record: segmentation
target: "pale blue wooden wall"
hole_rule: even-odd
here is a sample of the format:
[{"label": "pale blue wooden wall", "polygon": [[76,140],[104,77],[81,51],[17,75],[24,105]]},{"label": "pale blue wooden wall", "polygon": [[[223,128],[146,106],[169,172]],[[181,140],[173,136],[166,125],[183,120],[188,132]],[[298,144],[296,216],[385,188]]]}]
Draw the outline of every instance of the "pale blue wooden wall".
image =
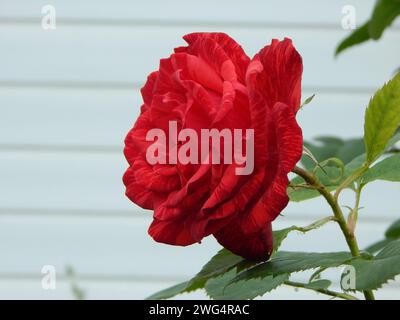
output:
[{"label": "pale blue wooden wall", "polygon": [[[341,28],[342,5],[354,4],[360,24],[369,16],[374,0],[345,1],[323,0],[238,1],[230,0],[178,1],[152,0],[140,1],[70,0],[66,1],[0,0],[0,298],[72,298],[69,282],[64,277],[65,265],[72,265],[78,274],[79,285],[86,290],[87,298],[142,298],[155,291],[190,277],[215,253],[219,246],[211,239],[189,248],[176,248],[155,243],[146,235],[151,216],[125,199],[121,177],[127,166],[122,154],[123,138],[139,113],[140,97],[138,90],[148,74],[157,67],[159,58],[168,56],[172,48],[182,44],[181,36],[192,31],[223,31],[229,33],[252,55],[274,37],[291,37],[304,59],[304,98],[316,92],[316,99],[298,114],[306,139],[323,134],[332,134],[344,137],[361,136],[364,108],[374,90],[391,76],[400,63],[400,32],[398,26],[388,31],[381,42],[367,44],[344,53],[336,60],[333,56],[335,45],[349,33]],[[379,183],[366,189],[358,235],[363,246],[379,238],[389,223],[400,215],[395,199],[399,196],[400,186]],[[286,249],[323,251],[345,249],[345,244],[334,225],[305,236],[292,234],[285,245]],[[277,219],[276,228],[294,224],[303,225],[328,214],[329,209],[318,200],[288,206],[284,217]],[[41,287],[41,267],[48,264],[56,266],[58,274],[57,290],[44,291]],[[57,30],[45,31],[41,28],[41,7],[45,4],[54,4],[57,15]],[[275,291],[270,297],[312,299],[321,297],[306,291],[295,292],[291,289],[282,288]],[[381,297],[400,298],[400,287],[391,284],[381,293]],[[346,194],[344,204],[353,204],[352,194]],[[205,297],[201,292],[186,297]]]}]

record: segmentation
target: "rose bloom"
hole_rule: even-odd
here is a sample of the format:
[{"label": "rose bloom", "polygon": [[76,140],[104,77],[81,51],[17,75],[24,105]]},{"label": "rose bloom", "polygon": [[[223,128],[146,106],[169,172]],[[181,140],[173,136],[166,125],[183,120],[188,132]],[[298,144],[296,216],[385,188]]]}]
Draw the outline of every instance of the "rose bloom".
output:
[{"label": "rose bloom", "polygon": [[[173,245],[186,246],[199,242],[208,235],[213,235],[221,245],[236,254],[253,261],[266,261],[272,253],[273,241],[271,223],[288,204],[288,175],[302,155],[302,132],[294,117],[300,106],[301,91],[302,59],[293,46],[291,39],[274,40],[251,59],[233,39],[222,33],[192,33],[183,37],[188,46],[176,48],[169,58],[161,59],[159,69],[149,75],[146,84],[141,90],[144,101],[140,115],[126,137],[124,153],[129,164],[123,180],[128,198],[143,208],[155,211],[148,232],[156,241]],[[254,171],[248,175],[235,175],[236,164],[214,164],[210,163],[190,164],[149,164],[146,158],[146,150],[154,141],[146,141],[146,133],[153,128],[159,128],[168,133],[168,121],[177,121],[179,131],[187,127],[198,131],[208,128],[254,130]]]}]

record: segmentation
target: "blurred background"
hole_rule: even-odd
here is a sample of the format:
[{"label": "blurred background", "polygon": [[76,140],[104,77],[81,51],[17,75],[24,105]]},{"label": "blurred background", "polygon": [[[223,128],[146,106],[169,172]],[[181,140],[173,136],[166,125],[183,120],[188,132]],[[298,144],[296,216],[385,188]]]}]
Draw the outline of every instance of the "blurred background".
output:
[{"label": "blurred background", "polygon": [[[362,136],[364,109],[375,90],[391,77],[399,66],[400,38],[399,22],[385,32],[383,39],[350,49],[335,59],[334,52],[338,43],[352,31],[342,29],[343,5],[352,5],[355,9],[357,25],[361,25],[370,15],[374,4],[373,0],[291,0],[263,1],[205,0],[201,1],[159,0],[134,1],[76,0],[62,1],[0,0],[0,298],[68,299],[76,298],[97,299],[142,299],[154,292],[187,279],[199,270],[220,247],[212,238],[187,248],[173,247],[156,243],[146,234],[152,213],[144,211],[125,198],[121,178],[127,166],[122,153],[124,137],[138,116],[141,99],[139,91],[148,73],[157,69],[160,57],[167,57],[175,47],[183,44],[182,35],[196,31],[223,31],[234,37],[251,57],[273,38],[290,37],[304,58],[303,98],[316,94],[315,99],[300,112],[298,118],[306,139],[322,135],[334,135],[345,138]],[[380,238],[387,226],[400,215],[398,204],[393,201],[400,193],[400,185],[378,182],[365,189],[357,234],[362,248]],[[291,234],[283,247],[287,250],[318,251],[346,250],[346,245],[336,226],[332,225],[306,235]],[[276,229],[295,224],[302,226],[329,214],[329,208],[319,199],[299,203],[291,203],[274,225]],[[310,292],[281,287],[265,297],[269,299],[318,299],[323,297]],[[56,29],[42,29],[43,5],[53,5],[56,15]],[[56,288],[42,288],[44,266],[53,266],[56,272]],[[400,298],[400,284],[388,284],[377,296],[383,298]],[[353,205],[353,194],[345,193],[342,204]],[[203,292],[197,292],[180,298],[207,298]]]}]

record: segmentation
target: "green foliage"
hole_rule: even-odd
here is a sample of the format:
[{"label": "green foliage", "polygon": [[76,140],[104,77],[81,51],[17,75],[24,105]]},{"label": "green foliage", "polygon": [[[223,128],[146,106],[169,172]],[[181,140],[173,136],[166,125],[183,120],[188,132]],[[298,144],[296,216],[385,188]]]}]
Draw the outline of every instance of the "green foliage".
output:
[{"label": "green foliage", "polygon": [[79,300],[85,300],[86,296],[85,290],[82,289],[77,283],[75,269],[70,265],[65,266],[65,271],[66,277],[69,281],[70,282],[70,286],[74,299]]},{"label": "green foliage", "polygon": [[[306,148],[319,163],[319,167],[310,159],[303,157],[302,164],[309,170],[313,170],[315,174],[323,185],[330,191],[336,190],[345,180],[361,169],[364,174],[362,178],[364,184],[377,180],[400,181],[399,160],[398,154],[380,162],[372,168],[367,168],[383,154],[382,153],[391,148],[400,138],[400,133],[396,133],[400,123],[400,73],[378,91],[373,96],[366,111],[364,130],[364,141],[360,139],[343,140],[335,137],[321,137],[316,140],[318,144],[309,143],[305,142]],[[316,190],[309,188],[301,177],[296,177],[291,181],[288,193],[290,200],[297,202],[319,197],[320,193]],[[339,159],[345,164],[343,173],[339,167],[332,167],[328,159]]]},{"label": "green foliage", "polygon": [[[314,253],[278,251],[272,257],[270,261],[258,264],[250,263],[224,249],[219,251],[202,269],[192,280],[177,285],[159,292],[149,297],[148,299],[166,299],[182,293],[204,288],[208,296],[214,299],[253,299],[270,291],[285,283],[292,273],[315,269],[323,270],[344,265],[351,265],[355,268],[357,277],[356,282],[356,290],[360,291],[377,289],[400,273],[400,225],[400,220],[389,227],[386,233],[387,239],[381,246],[381,250],[375,257],[365,254],[355,259],[349,252]],[[329,280],[321,279],[298,285],[302,287],[316,291],[326,289],[332,284]],[[274,232],[275,250],[277,250],[282,242],[291,231],[305,229],[295,226]]]},{"label": "green foliage", "polygon": [[[344,140],[336,137],[326,136],[316,138],[314,142],[304,142],[305,146],[320,163],[330,158],[339,158],[346,166],[346,171],[349,173],[360,167],[365,159],[371,163],[384,151],[393,146],[396,142],[400,140],[400,133],[395,133],[400,123],[400,73],[379,90],[375,94],[371,100],[367,109],[365,119],[365,138],[359,138]],[[306,169],[315,170],[315,163],[307,157],[302,157],[302,163]]]},{"label": "green foliage", "polygon": [[400,182],[400,155],[394,155],[381,161],[368,170],[362,177],[362,183],[365,184],[372,182],[376,180],[382,180],[396,182]]},{"label": "green foliage", "polygon": [[273,253],[277,252],[282,243],[287,237],[289,233],[295,230],[297,230],[297,226],[294,226],[280,230],[274,231],[274,244]]},{"label": "green foliage", "polygon": [[[171,287],[156,293],[146,299],[167,299],[179,294],[193,291],[204,288],[204,287],[208,280],[218,276],[223,275],[229,271],[234,268],[239,267],[243,268],[243,265],[246,261],[242,258],[233,254],[229,251],[225,249],[221,249],[217,254],[213,256],[209,262],[205,264],[199,273],[190,280]],[[252,263],[246,263],[244,267],[249,267],[253,265]],[[237,272],[234,270],[235,274]]]},{"label": "green foliage", "polygon": [[398,220],[397,220],[386,230],[385,234],[386,238],[391,239],[395,239],[400,238],[400,219]]},{"label": "green foliage", "polygon": [[300,108],[302,108],[306,105],[307,105],[314,99],[315,95],[315,94],[311,95],[310,97],[306,98],[306,100],[301,104]]},{"label": "green foliage", "polygon": [[383,239],[367,247],[365,250],[366,251],[373,254],[383,249],[386,245],[392,241],[392,239]]},{"label": "green foliage", "polygon": [[[314,168],[314,173],[327,190],[332,191],[336,190],[343,181],[351,175],[364,164],[365,160],[365,154],[361,154],[348,163],[341,169],[337,167],[323,166],[323,170],[317,167]],[[297,177],[292,180],[288,189],[288,193],[290,201],[299,202],[322,196],[317,190],[308,188],[307,186],[303,187],[305,183],[301,177]]]},{"label": "green foliage", "polygon": [[314,281],[313,281],[309,283],[304,285],[304,288],[313,289],[317,290],[320,289],[326,289],[330,287],[332,283],[330,280],[322,279]]},{"label": "green foliage", "polygon": [[400,274],[400,239],[392,241],[386,246],[372,259],[365,259],[361,258],[353,260],[350,264],[355,268],[357,278],[356,279],[356,290],[362,291],[365,290],[376,290],[399,274]]},{"label": "green foliage", "polygon": [[339,44],[336,50],[335,55],[337,55],[346,49],[355,45],[360,44],[369,40],[370,39],[369,30],[369,22],[367,22],[360,27],[355,30]]},{"label": "green foliage", "polygon": [[248,281],[242,281],[231,283],[236,274],[235,270],[232,270],[218,277],[210,279],[205,286],[206,293],[213,299],[224,300],[236,300],[253,299],[266,293],[271,291],[288,280],[289,275],[285,274],[276,276],[268,276],[261,279],[252,279]]},{"label": "green foliage", "polygon": [[[365,163],[365,148],[363,138],[359,138],[344,140],[336,137],[324,136],[315,139],[315,143],[305,142],[305,146],[312,154],[323,168],[318,167],[314,162],[307,157],[302,157],[302,163],[305,168],[314,172],[321,182],[328,190],[333,191],[348,177],[356,170],[360,168]],[[301,187],[304,181],[301,177],[297,177],[292,180],[288,189],[288,194],[291,201],[298,202],[321,196],[317,190]],[[328,159],[338,159],[344,164],[344,168],[340,168],[337,166],[332,166],[334,163]]]},{"label": "green foliage", "polygon": [[400,13],[400,0],[378,0],[376,4],[371,17],[370,20],[358,28],[340,43],[336,50],[336,55],[337,55],[344,50],[355,45],[360,44],[367,41],[371,39],[376,40],[380,39],[385,29],[391,25],[392,23]]},{"label": "green foliage", "polygon": [[396,143],[400,141],[400,130],[398,129],[397,131],[391,139],[390,139],[388,144],[386,148],[389,149],[390,149],[394,146],[395,146]]},{"label": "green foliage", "polygon": [[371,18],[369,24],[369,29],[368,27],[369,34],[372,39],[377,40],[381,37],[385,29],[390,26],[397,16],[400,15],[400,0],[378,0],[375,7]]},{"label": "green foliage", "polygon": [[186,289],[190,291],[198,289],[203,288],[207,280],[225,273],[238,265],[245,260],[225,249],[222,249],[207,263],[195,277],[190,280]]},{"label": "green foliage", "polygon": [[188,282],[184,282],[168,288],[158,292],[148,297],[147,300],[159,300],[166,299],[170,298],[187,291],[186,289],[188,285]]},{"label": "green foliage", "polygon": [[[362,138],[350,139],[345,140],[336,137],[328,136],[314,138],[314,142],[309,142],[305,141],[304,144],[311,152],[320,163],[330,158],[339,158],[345,165],[356,157],[364,153],[365,151],[364,143]],[[302,157],[302,163],[306,168],[311,169],[315,168],[315,164],[306,157]]]},{"label": "green foliage", "polygon": [[400,238],[400,219],[399,219],[389,226],[385,233],[385,239],[379,241],[371,245],[365,249],[367,251],[371,253],[374,253],[379,251],[386,247],[387,245],[396,240]]},{"label": "green foliage", "polygon": [[366,150],[366,160],[368,164],[371,164],[380,156],[398,128],[400,124],[400,74],[398,74],[380,89],[375,94],[371,100],[365,114],[364,134],[364,138]]},{"label": "green foliage", "polygon": [[[171,287],[156,293],[147,298],[151,300],[166,299],[183,293],[205,288],[209,296],[215,299],[252,299],[252,298],[270,291],[288,279],[288,274],[282,274],[280,271],[278,274],[261,276],[262,284],[258,279],[248,282],[247,280],[236,284],[230,282],[239,274],[255,266],[255,263],[247,261],[225,249],[222,249],[206,263],[198,274],[190,280]],[[273,232],[274,240],[274,251],[277,251],[283,241],[291,231],[305,229],[295,226]],[[278,253],[278,258],[283,253]]]},{"label": "green foliage", "polygon": [[400,255],[400,239],[396,239],[383,248],[383,250],[379,252],[376,256],[376,259],[381,259],[386,258],[397,255]]},{"label": "green foliage", "polygon": [[234,278],[233,282],[265,277],[269,275],[276,275],[297,272],[312,269],[334,267],[341,265],[352,259],[351,253],[345,252],[317,253],[303,252],[289,252],[281,251],[274,255],[271,260],[257,265],[238,274],[238,276]]}]

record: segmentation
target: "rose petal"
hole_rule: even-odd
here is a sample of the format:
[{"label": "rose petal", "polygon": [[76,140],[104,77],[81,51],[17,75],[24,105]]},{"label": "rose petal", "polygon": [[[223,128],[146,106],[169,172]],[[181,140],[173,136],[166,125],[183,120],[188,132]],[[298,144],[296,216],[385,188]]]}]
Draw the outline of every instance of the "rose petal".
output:
[{"label": "rose petal", "polygon": [[224,51],[229,58],[232,62],[235,68],[237,76],[239,81],[244,82],[245,75],[247,67],[250,61],[249,57],[246,54],[240,45],[234,40],[225,33],[192,33],[184,36],[185,41],[189,44],[189,47],[193,46],[200,39],[209,38],[216,42]]},{"label": "rose petal", "polygon": [[261,93],[269,107],[273,106],[278,102],[284,103],[291,107],[293,112],[297,112],[300,106],[301,92],[302,61],[301,57],[292,44],[290,39],[286,38],[282,41],[274,39],[271,44],[263,48],[252,60],[247,72],[253,72],[257,69],[257,76],[254,80],[253,87]]},{"label": "rose petal", "polygon": [[278,155],[278,167],[272,184],[268,187],[261,200],[264,204],[266,208],[266,213],[269,217],[270,221],[274,220],[286,206],[288,202],[287,188],[288,184],[288,180],[287,176],[301,158],[303,142],[301,129],[297,123],[291,108],[281,103],[277,103],[274,107],[273,115],[275,130]]},{"label": "rose petal", "polygon": [[244,233],[240,225],[240,220],[235,219],[230,223],[216,233],[215,232],[214,236],[220,244],[235,254],[243,257],[249,260],[259,262],[268,260],[273,250],[273,240],[272,227],[270,223],[267,223],[264,228],[254,233],[248,234]]},{"label": "rose petal", "polygon": [[142,87],[141,92],[144,102],[145,105],[150,106],[151,104],[154,92],[154,90],[158,76],[159,71],[155,71],[150,74],[147,79],[146,84]]},{"label": "rose petal", "polygon": [[162,221],[155,218],[151,224],[148,230],[149,235],[156,241],[162,243],[181,246],[185,246],[193,244],[199,242],[192,237],[189,231],[191,227],[187,227],[191,220],[186,220],[182,219],[178,220]]}]

